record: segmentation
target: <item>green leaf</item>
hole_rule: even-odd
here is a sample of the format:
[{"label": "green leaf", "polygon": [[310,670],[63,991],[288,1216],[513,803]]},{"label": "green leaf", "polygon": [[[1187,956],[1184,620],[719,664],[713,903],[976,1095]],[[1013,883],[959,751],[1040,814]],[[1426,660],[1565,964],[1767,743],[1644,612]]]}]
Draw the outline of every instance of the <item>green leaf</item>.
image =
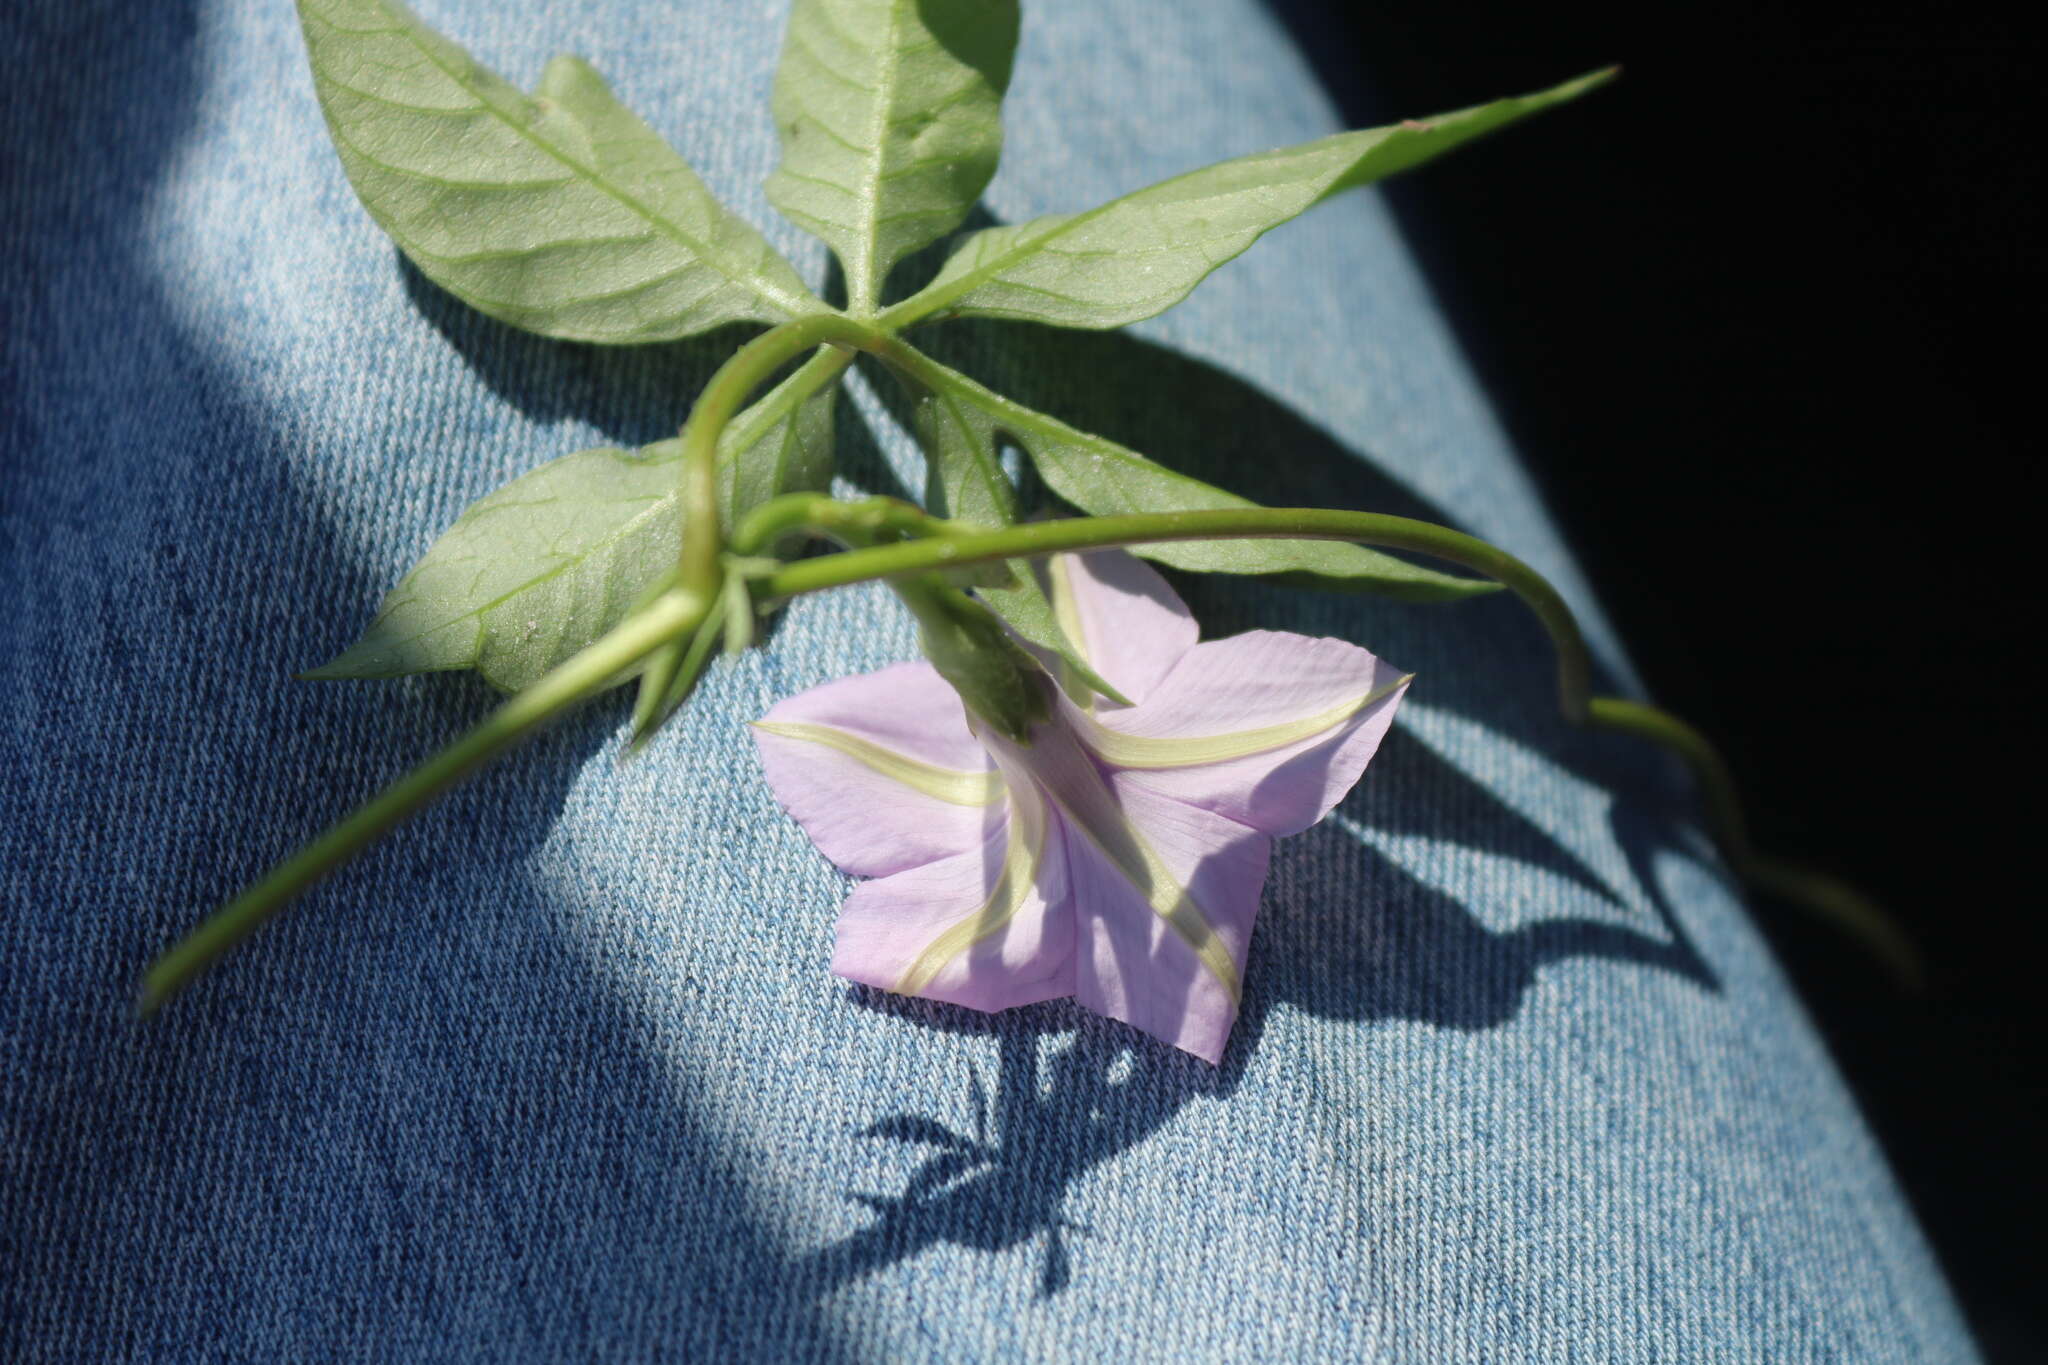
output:
[{"label": "green leaf", "polygon": [[1017,521],[1016,492],[1002,467],[995,423],[988,410],[964,395],[942,389],[920,389],[913,404],[912,425],[928,461],[927,510],[937,516],[994,528],[1010,525]]},{"label": "green leaf", "polygon": [[722,207],[674,150],[615,98],[601,77],[579,58],[557,57],[547,68],[536,97],[528,98],[432,30],[396,0],[298,0],[320,103],[347,174],[366,208],[428,277],[488,315],[550,337],[608,343],[664,341],[743,319],[773,322],[824,307],[755,229]]},{"label": "green leaf", "polygon": [[1171,179],[1082,213],[1055,215],[977,233],[966,241],[925,290],[885,312],[883,325],[899,329],[934,313],[1004,317],[1078,328],[1111,328],[1157,314],[1183,299],[1207,274],[1244,251],[1259,237],[1329,196],[1412,167],[1493,129],[1582,94],[1612,77],[1605,70],[1530,96],[1506,99],[1424,120],[1341,134],[1301,145],[1227,161]]},{"label": "green leaf", "polygon": [[851,363],[852,353],[836,347],[823,347],[788,380],[734,420],[720,439],[720,521],[728,535],[741,517],[767,501],[790,492],[829,492],[834,470],[833,400],[839,375]]},{"label": "green leaf", "polygon": [[[1046,485],[1063,500],[1089,515],[1106,515],[1252,507],[1255,503],[1170,469],[1106,439],[1081,432],[1048,415],[1005,398],[905,346],[901,353],[913,360],[915,379],[946,399],[946,411],[964,414],[952,427],[993,445],[1002,438],[1014,441],[1029,455]],[[1316,586],[1374,593],[1408,601],[1441,602],[1497,590],[1498,584],[1444,574],[1365,547],[1339,541],[1242,540],[1137,545],[1132,552],[1177,568],[1198,572],[1281,575]],[[964,458],[941,456],[963,466]]]},{"label": "green leaf", "polygon": [[[927,508],[935,515],[990,527],[1009,526],[1017,521],[1016,491],[1001,466],[997,428],[989,411],[970,398],[947,390],[918,388],[911,420],[928,461]],[[1082,685],[1124,705],[1129,701],[1096,671],[1062,626],[1032,564],[1022,559],[961,575],[991,609],[1023,637],[1064,661],[1068,675],[1062,683]]]},{"label": "green leaf", "polygon": [[844,266],[851,312],[872,313],[889,270],[904,255],[938,239],[961,222],[994,172],[1001,149],[1000,103],[1009,79],[1018,28],[1017,0],[795,0],[773,94],[773,113],[782,135],[783,162],[767,183],[768,198],[789,218],[829,243]]},{"label": "green leaf", "polygon": [[[680,550],[680,440],[666,440],[631,453],[613,447],[584,451],[548,463],[473,503],[388,596],[362,638],[333,660],[303,676],[314,679],[377,678],[474,667],[500,689],[521,689],[616,626],[659,578],[674,569]],[[719,449],[723,465],[749,471],[721,481],[739,497],[761,499],[782,492],[821,488],[830,480],[831,405],[847,355],[827,347],[729,426]],[[810,482],[780,487],[758,468]]]},{"label": "green leaf", "polygon": [[635,704],[634,727],[628,750],[635,753],[644,747],[693,693],[711,656],[713,646],[728,636],[724,618],[732,603],[732,594],[722,593],[694,634],[686,640],[677,641],[649,656],[641,676]]},{"label": "green leaf", "polygon": [[1099,674],[1065,630],[1032,562],[1024,560],[1010,561],[1007,582],[977,585],[976,595],[1025,640],[1054,655],[1065,667],[1057,670],[1061,686],[1078,701],[1087,704],[1083,691],[1092,691],[1123,706],[1133,702]]}]

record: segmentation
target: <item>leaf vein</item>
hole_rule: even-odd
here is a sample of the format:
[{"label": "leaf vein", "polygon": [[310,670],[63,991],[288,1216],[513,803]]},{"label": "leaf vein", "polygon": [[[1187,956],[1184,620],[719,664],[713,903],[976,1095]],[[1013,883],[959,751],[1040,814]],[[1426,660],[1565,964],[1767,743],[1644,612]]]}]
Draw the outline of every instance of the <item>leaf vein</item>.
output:
[{"label": "leaf vein", "polygon": [[[705,243],[697,242],[676,225],[634,196],[615,188],[519,121],[506,115],[472,85],[467,72],[454,71],[407,26],[401,30],[404,40],[458,85],[484,103],[514,133],[571,170],[573,174],[649,222],[710,263],[711,257]],[[787,314],[808,311],[803,301],[786,295],[781,289],[760,280],[735,281],[757,298]]]}]

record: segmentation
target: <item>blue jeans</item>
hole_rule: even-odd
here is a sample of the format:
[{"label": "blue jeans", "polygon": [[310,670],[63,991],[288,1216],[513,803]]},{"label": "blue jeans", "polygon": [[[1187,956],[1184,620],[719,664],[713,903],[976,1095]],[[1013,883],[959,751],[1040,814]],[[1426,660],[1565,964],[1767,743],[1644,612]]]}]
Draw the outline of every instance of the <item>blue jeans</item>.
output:
[{"label": "blue jeans", "polygon": [[[0,17],[14,94],[4,176],[8,324],[0,333],[0,643],[6,670],[0,869],[0,1354],[33,1359],[1090,1358],[1889,1361],[1970,1359],[1968,1336],[1869,1133],[1695,824],[1691,795],[1659,756],[1557,719],[1544,637],[1511,600],[1419,608],[1236,582],[1181,582],[1211,635],[1260,625],[1351,638],[1420,675],[1396,730],[1358,790],[1324,824],[1278,846],[1232,1050],[1217,1070],[1062,1002],[990,1017],[865,993],[826,974],[840,879],[771,802],[741,725],[790,692],[913,654],[911,625],[879,591],[804,600],[760,652],[722,668],[647,757],[619,764],[622,700],[594,707],[492,770],[324,886],[155,1020],[128,1011],[143,963],[213,904],[478,716],[491,698],[467,675],[356,685],[291,680],[353,639],[381,595],[467,502],[547,457],[670,434],[735,335],[626,352],[544,342],[479,318],[413,273],[355,202],[322,128],[290,7],[247,0],[28,0]],[[1609,686],[1629,688],[1628,666],[1488,410],[1380,200],[1355,192],[1273,235],[1169,315],[1124,334],[1063,336],[1020,325],[934,329],[931,349],[997,388],[1256,497],[1407,512],[1456,523],[1527,557],[1586,613]],[[1333,120],[1297,51],[1251,0],[1029,7],[993,218],[1078,207],[1219,157],[1324,134]],[[824,252],[768,210],[759,183],[777,155],[765,101],[783,6],[420,0],[427,18],[523,85],[556,49],[581,50],[815,281]],[[857,386],[840,452],[848,488],[917,489],[917,461],[883,393]]]}]

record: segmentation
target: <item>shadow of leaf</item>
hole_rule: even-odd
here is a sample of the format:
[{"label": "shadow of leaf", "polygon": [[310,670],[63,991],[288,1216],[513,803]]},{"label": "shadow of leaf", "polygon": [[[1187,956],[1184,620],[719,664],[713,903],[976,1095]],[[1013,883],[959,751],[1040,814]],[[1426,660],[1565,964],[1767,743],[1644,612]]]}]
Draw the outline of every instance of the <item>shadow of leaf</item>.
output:
[{"label": "shadow of leaf", "polygon": [[[1605,918],[1551,915],[1514,928],[1495,929],[1459,899],[1417,877],[1335,823],[1324,823],[1282,846],[1261,928],[1274,978],[1267,985],[1282,1001],[1323,1018],[1365,1021],[1406,1018],[1466,1032],[1493,1028],[1513,1019],[1544,965],[1572,957],[1596,957],[1663,970],[1715,992],[1718,980],[1659,894],[1650,897],[1656,922],[1642,927]],[[1332,885],[1369,889],[1364,903],[1350,903],[1314,890]]]},{"label": "shadow of leaf", "polygon": [[[551,339],[518,329],[478,312],[430,280],[394,246],[391,254],[413,305],[494,395],[539,422],[579,421],[594,427],[605,440],[629,449],[677,435],[701,389],[718,367],[759,328],[738,323],[678,341],[636,346],[608,346]],[[564,449],[536,453],[536,460],[572,453]]]}]

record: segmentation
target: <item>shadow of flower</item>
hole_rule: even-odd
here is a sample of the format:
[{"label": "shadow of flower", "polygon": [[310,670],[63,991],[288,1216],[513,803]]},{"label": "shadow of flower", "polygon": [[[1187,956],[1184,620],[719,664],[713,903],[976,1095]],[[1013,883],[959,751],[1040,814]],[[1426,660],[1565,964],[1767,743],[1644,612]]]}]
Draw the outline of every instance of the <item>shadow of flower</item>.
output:
[{"label": "shadow of flower", "polygon": [[891,1113],[865,1126],[863,1137],[926,1151],[897,1194],[848,1193],[876,1215],[864,1228],[811,1254],[791,1268],[792,1277],[817,1295],[943,1242],[995,1253],[1039,1241],[1038,1293],[1047,1297],[1069,1286],[1076,1272],[1069,1234],[1091,1235],[1064,1211],[1068,1191],[1084,1173],[1149,1137],[1195,1096],[1228,1094],[1235,1086],[1256,1025],[1243,1019],[1223,1066],[1216,1069],[1113,1021],[1097,1018],[1064,1000],[993,1015],[855,987],[848,998],[865,1007],[954,1033],[994,1036],[999,1054],[993,1091],[973,1062],[967,1063],[966,1106],[972,1118],[966,1132],[924,1114]]}]

